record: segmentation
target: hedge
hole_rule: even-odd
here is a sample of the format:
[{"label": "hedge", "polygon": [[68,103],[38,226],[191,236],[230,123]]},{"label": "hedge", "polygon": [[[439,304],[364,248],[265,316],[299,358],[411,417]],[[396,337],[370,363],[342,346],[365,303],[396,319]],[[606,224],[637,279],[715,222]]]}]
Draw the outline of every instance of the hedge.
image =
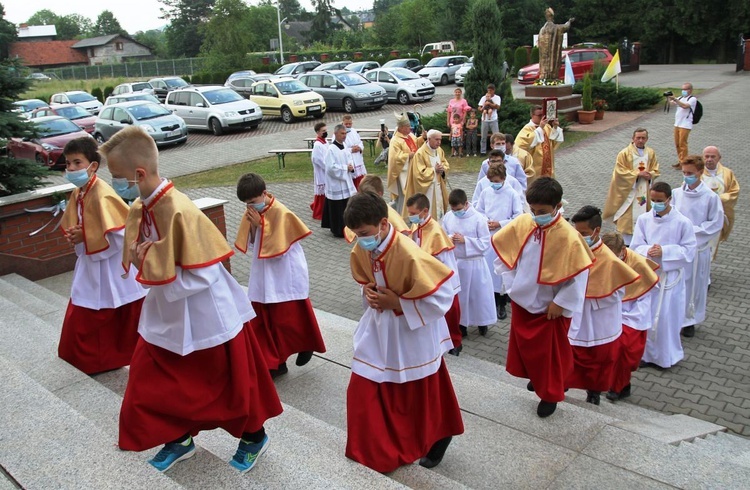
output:
[{"label": "hedge", "polygon": [[[642,87],[641,88],[620,86],[618,91],[616,85],[613,81],[603,83],[595,78],[592,81],[592,98],[606,100],[609,110],[616,111],[638,111],[648,109],[663,100],[662,92],[658,89]],[[583,82],[577,82],[573,91],[577,94],[581,94],[583,90]]]}]

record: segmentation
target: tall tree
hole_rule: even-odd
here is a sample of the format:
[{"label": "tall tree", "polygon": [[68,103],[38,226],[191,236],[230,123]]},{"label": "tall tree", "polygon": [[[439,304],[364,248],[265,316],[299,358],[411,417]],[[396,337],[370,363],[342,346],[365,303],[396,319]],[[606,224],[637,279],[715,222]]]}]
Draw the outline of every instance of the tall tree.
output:
[{"label": "tall tree", "polygon": [[163,18],[171,22],[165,31],[167,49],[170,55],[176,57],[186,56],[191,57],[197,56],[203,42],[202,27],[209,19],[216,0],[159,0],[164,6],[161,10]]},{"label": "tall tree", "polygon": [[93,31],[93,22],[88,18],[79,14],[71,14],[59,17],[55,23],[57,34],[57,39],[62,40],[68,40],[83,36],[86,36]]},{"label": "tall tree", "polygon": [[154,56],[158,58],[164,58],[168,56],[166,45],[166,40],[164,32],[158,29],[154,29],[152,30],[135,32],[133,39],[149,48]]},{"label": "tall tree", "polygon": [[58,15],[51,11],[52,10],[44,9],[33,14],[26,22],[29,25],[54,25],[58,19]]},{"label": "tall tree", "polygon": [[331,17],[332,8],[330,0],[311,0],[314,8],[314,15],[308,36],[310,41],[315,42],[324,42],[328,41],[332,34]]},{"label": "tall tree", "polygon": [[205,37],[200,53],[206,57],[207,71],[218,71],[242,68],[246,61],[246,55],[253,36],[252,31],[245,28],[249,7],[241,0],[218,0],[213,10],[213,14],[203,30]]},{"label": "tall tree", "polygon": [[[502,66],[504,59],[504,45],[501,27],[501,14],[494,0],[475,0],[472,6],[470,15],[474,29],[474,54],[473,69],[468,72],[465,82],[466,97],[470,105],[475,106],[485,93],[488,84],[494,84],[499,87],[502,80]],[[496,91],[505,99],[508,91],[501,88]]]},{"label": "tall tree", "polygon": [[103,10],[99,15],[94,25],[93,31],[95,35],[100,36],[115,34],[120,34],[127,35],[127,33],[121,26],[119,22],[111,11],[107,10]]},{"label": "tall tree", "polygon": [[[402,21],[399,27],[398,36],[400,44],[419,49],[428,42],[436,40],[437,33],[437,21],[434,3],[421,0],[406,0],[399,6],[399,10]],[[419,29],[414,27],[419,25]]]}]

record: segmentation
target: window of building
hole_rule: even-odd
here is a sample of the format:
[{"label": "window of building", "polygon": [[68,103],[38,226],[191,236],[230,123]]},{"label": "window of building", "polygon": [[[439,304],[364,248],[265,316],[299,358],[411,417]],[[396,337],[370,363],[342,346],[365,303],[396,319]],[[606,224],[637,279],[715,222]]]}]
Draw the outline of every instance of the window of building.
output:
[{"label": "window of building", "polygon": [[121,51],[123,50],[123,43],[121,42],[116,42],[115,45],[116,50]]}]

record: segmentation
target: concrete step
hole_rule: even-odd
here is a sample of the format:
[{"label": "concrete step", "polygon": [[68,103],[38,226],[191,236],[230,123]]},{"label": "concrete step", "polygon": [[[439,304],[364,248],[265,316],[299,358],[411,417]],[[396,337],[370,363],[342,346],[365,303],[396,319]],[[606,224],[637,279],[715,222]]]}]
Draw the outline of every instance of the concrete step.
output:
[{"label": "concrete step", "polygon": [[680,444],[680,448],[696,451],[702,454],[706,454],[712,457],[722,458],[729,463],[750,469],[750,440],[741,436],[725,433],[720,433],[713,435],[708,435],[703,438],[696,438],[690,443],[684,443]]},{"label": "concrete step", "polygon": [[22,371],[12,362],[0,355],[0,372],[2,372],[3,388],[0,392],[0,432],[2,436],[0,447],[0,462],[7,472],[24,488],[68,488],[177,489],[182,487],[160,473],[147,468],[136,454],[120,452],[116,447],[114,434],[106,434]]}]

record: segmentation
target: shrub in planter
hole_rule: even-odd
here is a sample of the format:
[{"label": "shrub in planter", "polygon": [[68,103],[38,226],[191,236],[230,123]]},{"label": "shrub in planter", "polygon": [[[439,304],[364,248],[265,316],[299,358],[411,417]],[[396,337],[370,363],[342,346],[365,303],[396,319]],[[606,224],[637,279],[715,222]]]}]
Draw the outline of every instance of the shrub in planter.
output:
[{"label": "shrub in planter", "polygon": [[539,61],[539,50],[538,46],[534,46],[531,51],[531,63],[538,63]]},{"label": "shrub in planter", "polygon": [[517,47],[514,54],[514,58],[512,73],[513,75],[517,74],[518,70],[524,66],[529,65],[528,53],[525,47]]},{"label": "shrub in planter", "polygon": [[91,95],[96,98],[101,102],[103,103],[105,99],[102,90],[98,87],[96,87],[91,90]]},{"label": "shrub in planter", "polygon": [[594,110],[592,95],[592,84],[591,77],[590,73],[586,73],[583,80],[582,97],[582,107],[584,111],[590,111]]},{"label": "shrub in planter", "polygon": [[103,94],[104,99],[108,98],[112,93],[114,91],[114,87],[110,86],[106,86],[104,89]]}]

